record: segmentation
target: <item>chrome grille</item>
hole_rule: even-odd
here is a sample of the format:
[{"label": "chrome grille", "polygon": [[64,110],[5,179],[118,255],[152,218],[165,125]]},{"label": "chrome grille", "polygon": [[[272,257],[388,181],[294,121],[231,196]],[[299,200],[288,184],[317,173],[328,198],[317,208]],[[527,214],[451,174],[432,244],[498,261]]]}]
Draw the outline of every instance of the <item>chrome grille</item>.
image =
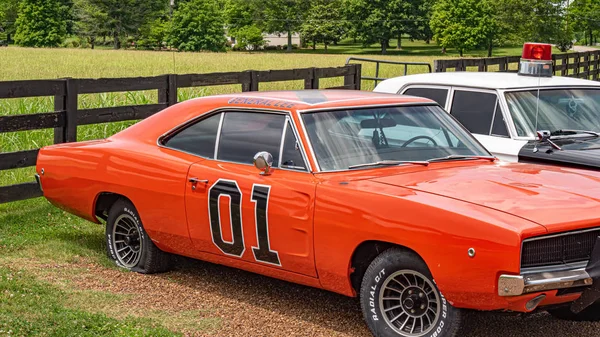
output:
[{"label": "chrome grille", "polygon": [[568,233],[552,236],[545,238],[538,238],[527,240],[523,243],[521,264],[521,268],[528,268],[552,265],[557,265],[585,261],[590,259],[595,244],[597,239],[600,234],[600,229],[588,230],[590,231]]}]

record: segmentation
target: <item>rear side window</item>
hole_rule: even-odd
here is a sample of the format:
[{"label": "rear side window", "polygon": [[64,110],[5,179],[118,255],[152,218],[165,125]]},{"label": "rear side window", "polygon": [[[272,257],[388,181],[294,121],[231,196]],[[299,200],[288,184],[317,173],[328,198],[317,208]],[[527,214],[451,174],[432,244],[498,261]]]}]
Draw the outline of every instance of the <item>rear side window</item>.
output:
[{"label": "rear side window", "polygon": [[279,156],[283,130],[286,119],[284,115],[268,113],[229,112],[225,114],[218,147],[217,159],[232,162],[252,164],[254,156],[257,152],[265,151],[269,152],[273,157],[273,167],[279,166]]},{"label": "rear side window", "polygon": [[445,107],[447,99],[448,89],[430,88],[410,88],[403,93],[407,95],[422,97],[430,99],[436,102],[443,107]]},{"label": "rear side window", "polygon": [[491,128],[495,110],[497,103],[497,95],[490,93],[467,91],[455,90],[454,97],[450,113],[472,133],[478,134],[489,135]]},{"label": "rear side window", "polygon": [[184,129],[168,139],[163,143],[167,147],[183,151],[206,158],[214,158],[215,147],[218,128],[222,114],[218,114],[202,120]]}]

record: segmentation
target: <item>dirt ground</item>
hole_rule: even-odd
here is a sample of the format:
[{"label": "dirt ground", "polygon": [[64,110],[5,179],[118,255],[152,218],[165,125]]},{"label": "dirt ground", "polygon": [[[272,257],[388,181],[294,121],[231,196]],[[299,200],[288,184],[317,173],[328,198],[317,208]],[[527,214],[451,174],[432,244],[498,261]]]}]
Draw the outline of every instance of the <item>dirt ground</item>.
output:
[{"label": "dirt ground", "polygon": [[[130,315],[155,309],[174,314],[181,312],[194,312],[198,319],[218,319],[220,323],[211,329],[184,331],[189,336],[352,336],[370,336],[362,317],[357,300],[328,292],[277,280],[234,269],[193,260],[181,259],[173,272],[156,275],[144,275],[111,269],[89,263],[62,265],[29,265],[38,270],[52,270],[52,272],[35,273],[55,284],[66,282],[81,290],[89,290],[129,296],[125,309]],[[544,313],[525,316],[468,312],[465,317],[466,328],[463,337],[588,336],[600,336],[600,323],[575,323],[556,320]]]}]

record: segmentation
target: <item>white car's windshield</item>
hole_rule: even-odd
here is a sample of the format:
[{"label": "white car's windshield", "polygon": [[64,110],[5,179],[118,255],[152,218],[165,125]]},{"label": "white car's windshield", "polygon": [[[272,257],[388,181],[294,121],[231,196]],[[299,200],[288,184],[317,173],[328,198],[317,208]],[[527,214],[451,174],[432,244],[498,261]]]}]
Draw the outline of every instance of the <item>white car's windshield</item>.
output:
[{"label": "white car's windshield", "polygon": [[[512,92],[506,93],[506,98],[510,112],[519,136],[534,137],[537,130],[548,130],[555,134],[560,134],[560,130],[580,130],[600,132],[600,89],[553,89],[539,91],[539,103],[537,98],[538,90]],[[536,110],[537,112],[537,128],[536,125]]]},{"label": "white car's windshield", "polygon": [[416,164],[421,164],[425,161],[442,158],[459,160],[474,156],[489,156],[488,152],[473,139],[471,135],[438,106],[402,106],[306,113],[302,117],[318,162],[323,171],[342,170],[365,166],[400,164],[407,162],[421,162]]}]

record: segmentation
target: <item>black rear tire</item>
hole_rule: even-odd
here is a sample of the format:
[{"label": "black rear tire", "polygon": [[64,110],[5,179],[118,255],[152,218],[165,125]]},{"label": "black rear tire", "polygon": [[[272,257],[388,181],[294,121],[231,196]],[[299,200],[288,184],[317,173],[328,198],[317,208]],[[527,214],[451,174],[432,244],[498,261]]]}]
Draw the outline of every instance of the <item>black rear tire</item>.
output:
[{"label": "black rear tire", "polygon": [[573,313],[570,309],[570,306],[567,306],[548,310],[549,313],[554,317],[562,320],[582,322],[600,322],[600,303],[595,303],[590,306],[581,312],[577,314]]},{"label": "black rear tire", "polygon": [[375,337],[452,337],[457,336],[461,323],[461,313],[460,309],[455,308],[446,300],[438,289],[425,262],[415,253],[398,248],[390,248],[375,258],[368,268],[363,278],[360,294],[361,305],[364,317],[370,330]]},{"label": "black rear tire", "polygon": [[141,222],[139,214],[133,204],[129,201],[125,199],[119,199],[110,209],[106,225],[106,233],[107,251],[108,257],[112,260],[120,267],[133,271],[145,274],[159,273],[169,271],[172,266],[172,255],[162,251],[155,245],[146,233]]}]

